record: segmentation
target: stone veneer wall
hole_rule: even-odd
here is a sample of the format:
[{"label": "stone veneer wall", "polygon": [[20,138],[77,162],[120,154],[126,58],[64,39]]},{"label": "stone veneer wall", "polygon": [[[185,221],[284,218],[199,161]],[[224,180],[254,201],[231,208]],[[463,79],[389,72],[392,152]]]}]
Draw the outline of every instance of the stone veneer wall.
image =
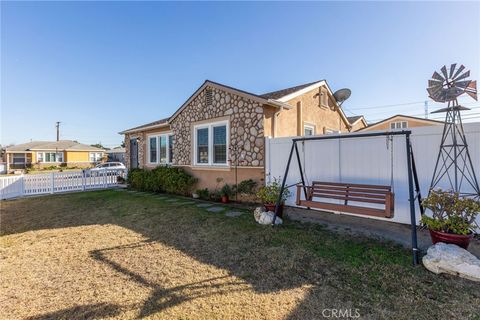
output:
[{"label": "stone veneer wall", "polygon": [[138,156],[139,168],[143,168],[145,163],[145,133],[140,132],[138,133],[125,134],[125,164],[127,168],[130,168],[130,140],[132,139],[139,138],[138,147]]},{"label": "stone veneer wall", "polygon": [[[240,166],[248,166],[255,167],[264,165],[264,143],[263,110],[262,105],[255,101],[226,91],[220,90],[214,87],[206,88],[192,101],[171,123],[171,127],[175,136],[175,141],[173,161],[175,165],[192,165],[192,129],[195,122],[210,120],[214,121],[219,118],[229,117],[230,121],[230,142],[229,146],[236,146],[244,156],[245,162]],[[212,104],[208,107],[205,102],[205,96],[208,89],[212,90]]]}]

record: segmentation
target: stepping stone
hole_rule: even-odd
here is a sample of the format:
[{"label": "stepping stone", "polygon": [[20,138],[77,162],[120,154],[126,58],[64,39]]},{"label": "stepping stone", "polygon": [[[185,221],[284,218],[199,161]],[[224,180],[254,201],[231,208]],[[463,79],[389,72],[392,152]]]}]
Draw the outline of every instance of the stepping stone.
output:
[{"label": "stepping stone", "polygon": [[202,208],[207,208],[213,206],[213,204],[205,203],[204,203],[197,204],[197,207]]},{"label": "stepping stone", "polygon": [[196,203],[193,201],[186,201],[188,202],[183,202],[177,203],[180,205],[191,205]]},{"label": "stepping stone", "polygon": [[173,202],[178,202],[178,199],[167,199],[166,202],[175,203]]},{"label": "stepping stone", "polygon": [[238,217],[242,215],[243,213],[244,212],[236,211],[228,211],[225,215],[228,217]]},{"label": "stepping stone", "polygon": [[223,207],[211,207],[206,210],[209,212],[211,212],[216,213],[224,211],[226,209]]}]

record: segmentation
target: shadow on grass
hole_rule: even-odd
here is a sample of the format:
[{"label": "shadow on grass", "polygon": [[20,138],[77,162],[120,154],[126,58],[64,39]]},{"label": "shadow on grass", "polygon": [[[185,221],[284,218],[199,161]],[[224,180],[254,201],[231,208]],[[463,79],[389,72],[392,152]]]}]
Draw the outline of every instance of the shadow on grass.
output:
[{"label": "shadow on grass", "polygon": [[101,304],[96,304],[77,306],[70,308],[64,309],[54,312],[27,318],[29,320],[49,320],[64,319],[73,320],[96,319],[103,319],[107,317],[112,317],[120,314],[121,310],[119,306],[111,304],[103,303],[99,303]]},{"label": "shadow on grass", "polygon": [[[258,293],[274,293],[307,285],[312,287],[304,299],[290,315],[291,319],[322,318],[322,308],[361,306],[361,316],[378,317],[378,311],[385,312],[382,317],[413,318],[441,318],[447,309],[460,317],[467,318],[473,315],[480,298],[476,285],[462,280],[445,277],[440,278],[425,272],[421,267],[411,268],[409,251],[399,246],[358,237],[345,236],[325,230],[321,226],[288,222],[279,229],[257,225],[249,214],[234,219],[191,205],[180,206],[155,196],[115,191],[102,191],[9,201],[2,211],[2,234],[11,234],[33,230],[104,224],[113,224],[129,229],[147,238],[145,242],[89,252],[91,257],[143,286],[152,289],[152,293],[140,308],[139,317],[145,317],[191,300],[236,289],[221,288],[239,283],[212,284],[213,278],[168,289],[145,278],[139,273],[108,258],[104,252],[111,250],[130,250],[154,241],[179,250],[197,261],[223,269],[246,282]],[[410,308],[413,300],[416,308]]]}]

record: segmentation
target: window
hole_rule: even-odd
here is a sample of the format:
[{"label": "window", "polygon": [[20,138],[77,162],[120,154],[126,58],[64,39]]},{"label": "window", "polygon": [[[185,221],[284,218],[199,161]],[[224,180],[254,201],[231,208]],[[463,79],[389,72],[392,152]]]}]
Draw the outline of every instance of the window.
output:
[{"label": "window", "polygon": [[13,162],[14,164],[25,163],[26,161],[25,157],[26,157],[24,153],[14,153],[12,157],[13,157]]},{"label": "window", "polygon": [[148,163],[153,164],[164,164],[171,163],[173,158],[173,134],[161,134],[159,135],[149,136],[148,139],[149,143],[148,144],[148,155],[149,153]]},{"label": "window", "polygon": [[209,128],[204,128],[200,129],[197,129],[197,163],[207,164],[209,162],[208,151],[208,136]]},{"label": "window", "polygon": [[53,163],[58,162],[64,162],[63,152],[37,152],[37,162],[49,163],[49,162]]},{"label": "window", "polygon": [[314,126],[308,125],[304,125],[304,136],[313,136],[315,134],[315,130]]},{"label": "window", "polygon": [[408,125],[407,121],[400,121],[396,122],[391,122],[390,125],[390,129],[393,130],[400,129],[404,129],[408,127]]},{"label": "window", "polygon": [[218,164],[225,164],[226,162],[226,125],[223,125],[219,126],[213,127],[213,163]]},{"label": "window", "polygon": [[168,152],[169,162],[173,162],[173,151],[174,139],[174,135],[168,135]]},{"label": "window", "polygon": [[89,158],[90,162],[97,162],[101,161],[103,156],[101,152],[90,152],[89,154]]},{"label": "window", "polygon": [[150,137],[149,140],[149,162],[152,163],[156,163],[157,161],[157,137]]},{"label": "window", "polygon": [[204,125],[194,126],[194,139],[195,143],[194,150],[194,163],[200,165],[227,165],[228,153],[229,126],[227,121],[218,122]]}]

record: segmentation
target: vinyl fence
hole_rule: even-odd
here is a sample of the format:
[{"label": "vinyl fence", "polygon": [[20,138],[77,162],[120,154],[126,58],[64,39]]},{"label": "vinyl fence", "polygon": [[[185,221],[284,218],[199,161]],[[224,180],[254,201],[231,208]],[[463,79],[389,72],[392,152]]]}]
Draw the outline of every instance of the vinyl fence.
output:
[{"label": "vinyl fence", "polygon": [[[307,178],[306,182],[310,184],[313,180],[324,181],[369,184],[392,185],[395,193],[395,211],[393,219],[389,219],[370,217],[368,218],[387,220],[400,223],[410,224],[405,136],[398,136],[393,138],[393,145],[387,142],[387,137],[372,137],[340,140],[340,139],[309,141],[299,144],[300,159]],[[412,134],[412,143],[422,196],[426,196],[431,180],[440,144],[443,126],[411,128]],[[274,178],[283,177],[291,145],[291,138],[275,138],[266,140],[266,165],[267,183]],[[480,179],[480,123],[469,123],[464,126],[471,156],[477,179]],[[293,157],[287,180],[287,186],[301,181],[297,160]],[[296,188],[291,188],[291,195],[285,203],[291,206],[295,206]],[[448,183],[438,186],[448,189]],[[417,203],[417,220],[420,215]]]},{"label": "vinyl fence", "polygon": [[99,189],[110,188],[118,185],[118,176],[126,178],[126,170],[112,169],[104,169],[96,170],[87,170],[63,172],[59,172],[14,176],[0,177],[0,199],[7,199],[31,195],[49,194],[73,191],[81,191],[93,189]]}]

